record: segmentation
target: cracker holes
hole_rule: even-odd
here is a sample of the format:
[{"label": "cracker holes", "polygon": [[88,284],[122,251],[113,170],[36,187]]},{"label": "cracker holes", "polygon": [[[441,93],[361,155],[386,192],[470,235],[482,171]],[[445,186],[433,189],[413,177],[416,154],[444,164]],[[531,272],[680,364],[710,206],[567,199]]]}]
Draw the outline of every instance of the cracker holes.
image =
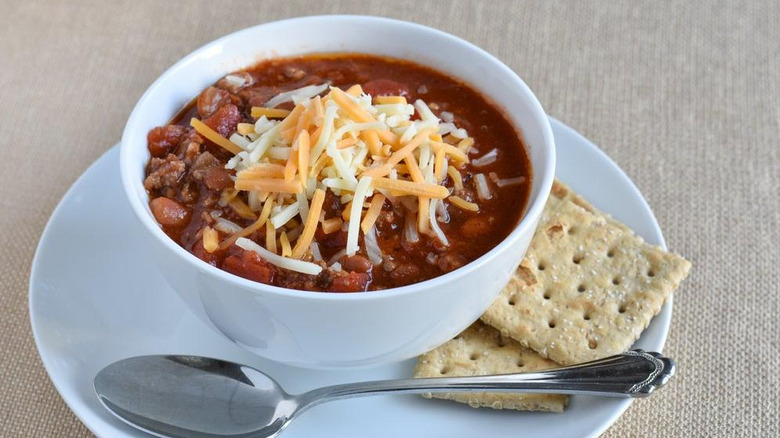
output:
[{"label": "cracker holes", "polygon": [[544,271],[546,268],[546,266],[544,262],[540,262],[537,267],[539,271]]},{"label": "cracker holes", "polygon": [[477,353],[473,352],[470,356],[469,359],[472,361],[476,361],[478,359],[479,355]]},{"label": "cracker holes", "polygon": [[550,320],[549,322],[548,320],[548,327],[552,329],[554,329],[556,326],[556,322],[554,320]]},{"label": "cracker holes", "polygon": [[648,270],[647,275],[649,277],[654,277],[656,275],[653,269],[649,269],[651,270]]},{"label": "cracker holes", "polygon": [[608,258],[613,258],[615,254],[614,250],[612,249],[610,249],[606,254]]},{"label": "cracker holes", "polygon": [[549,290],[545,290],[543,293],[543,297],[545,300],[549,300],[551,297],[551,292]]},{"label": "cracker holes", "polygon": [[577,254],[573,256],[572,261],[574,264],[579,265],[584,258],[584,255],[580,254]]},{"label": "cracker holes", "polygon": [[521,360],[516,363],[516,364],[518,368],[523,368],[525,366],[524,362],[521,361]]},{"label": "cracker holes", "polygon": [[598,347],[598,343],[594,340],[590,339],[588,343],[589,348],[593,350],[597,348]]},{"label": "cracker holes", "polygon": [[440,373],[441,375],[445,375],[449,373],[450,371],[451,370],[447,367],[444,367],[440,369]]},{"label": "cracker holes", "polygon": [[586,287],[582,284],[580,284],[577,289],[578,292],[580,293],[584,293],[586,291]]},{"label": "cracker holes", "polygon": [[515,306],[516,304],[516,298],[513,294],[513,296],[509,297],[507,301],[508,305],[511,306]]},{"label": "cracker holes", "polygon": [[618,309],[618,311],[620,314],[624,314],[626,311],[626,306],[625,304],[621,304]]},{"label": "cracker holes", "polygon": [[612,284],[615,285],[620,285],[621,283],[621,282],[620,278],[616,277],[612,279]]},{"label": "cracker holes", "polygon": [[578,230],[577,227],[576,227],[573,226],[568,228],[567,232],[569,235],[573,235],[577,233]]},{"label": "cracker holes", "polygon": [[583,315],[583,319],[587,321],[591,320],[591,317],[589,313],[584,313]]}]

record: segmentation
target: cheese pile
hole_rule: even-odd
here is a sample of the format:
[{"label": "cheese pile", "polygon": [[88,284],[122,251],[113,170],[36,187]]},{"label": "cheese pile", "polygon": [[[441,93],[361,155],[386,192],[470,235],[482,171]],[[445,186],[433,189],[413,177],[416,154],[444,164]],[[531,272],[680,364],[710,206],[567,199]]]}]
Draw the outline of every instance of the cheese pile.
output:
[{"label": "cheese pile", "polygon": [[[405,209],[404,239],[417,242],[421,233],[435,237],[445,245],[450,244],[437,221],[447,221],[447,205],[471,211],[479,211],[479,205],[458,195],[464,186],[460,168],[467,163],[474,141],[465,130],[454,125],[452,113],[443,112],[441,121],[422,99],[409,104],[403,96],[382,96],[373,98],[356,85],[346,91],[325,84],[305,87],[278,95],[262,107],[251,108],[255,124],[241,123],[228,140],[194,118],[190,123],[200,134],[234,154],[225,167],[236,170],[235,189],[223,191],[221,204],[228,204],[243,217],[257,220],[248,227],[230,226],[218,218],[217,227],[230,235],[221,241],[214,229],[203,232],[206,250],[225,249],[234,243],[247,250],[255,251],[269,262],[294,271],[317,275],[325,264],[313,239],[318,226],[327,234],[343,229],[347,231],[347,243],[342,254],[353,255],[359,250],[359,234],[363,233],[366,252],[374,264],[382,263],[382,254],[377,243],[374,225],[386,200]],[[325,220],[322,209],[326,189],[341,197],[343,217]],[[489,199],[492,195],[484,174],[474,175],[478,198]],[[264,226],[266,230],[264,246],[245,238]],[[476,160],[480,166],[495,162],[497,152],[493,150]],[[274,107],[291,101],[296,106],[290,111]],[[248,193],[248,204],[235,197],[240,190]],[[449,175],[453,190],[441,185]],[[339,269],[336,261],[330,266]]]}]

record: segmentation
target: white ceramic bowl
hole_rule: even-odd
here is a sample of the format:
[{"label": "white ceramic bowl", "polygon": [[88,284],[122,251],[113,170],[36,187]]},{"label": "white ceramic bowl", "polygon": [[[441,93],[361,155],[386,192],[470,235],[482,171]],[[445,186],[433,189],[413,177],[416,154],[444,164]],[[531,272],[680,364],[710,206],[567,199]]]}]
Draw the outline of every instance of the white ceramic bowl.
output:
[{"label": "white ceramic bowl", "polygon": [[[225,36],[194,51],[165,72],[143,95],[131,114],[123,134],[120,161],[122,181],[131,206],[148,232],[144,245],[168,282],[198,316],[236,343],[265,358],[294,365],[309,367],[357,367],[406,359],[433,348],[460,333],[486,309],[506,282],[528,247],[552,184],[555,165],[555,152],[551,128],[542,107],[524,82],[498,59],[470,43],[440,31],[407,22],[366,16],[312,16],[263,24]],[[204,263],[165,235],[149,210],[147,193],[143,187],[144,169],[149,157],[145,135],[155,126],[164,125],[186,103],[223,75],[270,57],[290,56],[320,52],[360,52],[406,59],[428,65],[473,85],[503,110],[521,134],[529,153],[534,174],[531,198],[523,219],[503,242],[476,261],[443,276],[420,283],[374,293],[316,293],[284,289],[243,279]]]}]

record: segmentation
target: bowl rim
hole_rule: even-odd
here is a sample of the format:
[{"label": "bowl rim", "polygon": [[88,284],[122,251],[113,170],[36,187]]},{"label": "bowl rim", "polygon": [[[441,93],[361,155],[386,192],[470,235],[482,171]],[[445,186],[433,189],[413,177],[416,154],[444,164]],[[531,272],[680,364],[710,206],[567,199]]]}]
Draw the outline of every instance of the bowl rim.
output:
[{"label": "bowl rim", "polygon": [[[157,240],[187,262],[194,265],[199,272],[215,275],[222,280],[255,293],[264,293],[296,299],[331,301],[354,301],[388,299],[420,292],[430,288],[446,285],[484,266],[537,223],[532,218],[540,217],[553,183],[556,162],[554,138],[549,120],[536,96],[518,74],[489,52],[466,40],[438,29],[409,21],[366,15],[310,15],[266,22],[235,31],[207,43],[189,53],[163,72],[148,88],[134,106],[123,131],[120,149],[120,171],[123,188],[130,204],[137,217]],[[240,277],[204,262],[182,247],[167,235],[135,196],[134,185],[139,184],[130,169],[129,145],[127,140],[133,129],[141,108],[161,86],[163,79],[174,71],[184,68],[203,54],[228,41],[245,34],[255,32],[258,28],[287,25],[304,25],[309,22],[322,20],[363,21],[383,25],[401,26],[418,31],[427,32],[473,51],[491,62],[491,66],[512,79],[523,95],[527,98],[534,116],[540,120],[544,145],[543,152],[546,164],[543,168],[532,167],[534,179],[541,178],[539,195],[531,196],[521,219],[504,239],[480,257],[461,267],[437,277],[408,285],[380,290],[351,293],[339,292],[316,292],[285,288],[257,282]],[[439,71],[459,79],[457,75],[445,70]],[[467,84],[480,91],[479,87]]]}]

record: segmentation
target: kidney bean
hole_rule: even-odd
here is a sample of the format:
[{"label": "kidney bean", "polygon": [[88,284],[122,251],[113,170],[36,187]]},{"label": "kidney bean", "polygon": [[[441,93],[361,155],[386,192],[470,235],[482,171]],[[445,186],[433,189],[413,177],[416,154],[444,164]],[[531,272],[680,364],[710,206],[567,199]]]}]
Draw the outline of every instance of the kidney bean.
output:
[{"label": "kidney bean", "polygon": [[336,276],[333,280],[330,286],[330,291],[341,292],[361,292],[366,290],[371,278],[370,274],[353,272],[344,275]]},{"label": "kidney bean", "polygon": [[417,281],[420,274],[420,269],[412,263],[405,263],[403,264],[399,264],[390,274],[390,278],[396,286],[401,286],[413,283]]},{"label": "kidney bean", "polygon": [[484,218],[480,217],[471,217],[461,226],[461,230],[464,235],[468,237],[476,237],[485,234],[490,231],[490,226]]},{"label": "kidney bean", "polygon": [[150,201],[150,208],[157,221],[162,225],[168,227],[177,227],[177,228],[185,226],[189,220],[190,212],[187,208],[176,201],[165,197],[159,197]]},{"label": "kidney bean", "polygon": [[363,273],[367,273],[372,269],[373,265],[371,261],[365,257],[356,253],[355,255],[351,256],[346,256],[342,257],[340,261],[341,265],[344,270],[349,271]]},{"label": "kidney bean", "polygon": [[468,262],[466,258],[460,254],[454,253],[447,253],[440,256],[437,261],[437,265],[441,270],[445,272],[449,272],[454,270],[464,265]]},{"label": "kidney bean", "polygon": [[228,91],[211,86],[205,89],[197,98],[197,108],[199,116],[203,119],[208,117],[215,113],[219,108],[228,103],[230,103],[230,95]]}]

